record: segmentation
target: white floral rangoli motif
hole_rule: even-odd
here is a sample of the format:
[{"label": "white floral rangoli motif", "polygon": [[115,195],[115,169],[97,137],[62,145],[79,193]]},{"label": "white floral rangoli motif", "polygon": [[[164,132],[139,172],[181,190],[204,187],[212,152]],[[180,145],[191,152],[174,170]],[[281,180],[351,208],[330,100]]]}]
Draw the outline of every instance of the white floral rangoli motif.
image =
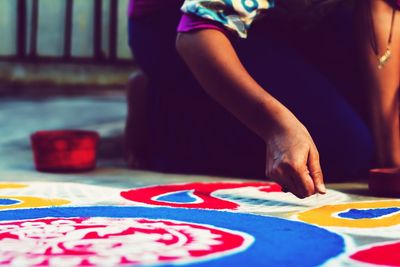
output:
[{"label": "white floral rangoli motif", "polygon": [[0,265],[25,266],[62,266],[129,265],[149,265],[173,263],[191,263],[216,258],[243,251],[250,246],[254,238],[247,234],[211,226],[168,220],[158,220],[139,218],[49,218],[0,223]]}]

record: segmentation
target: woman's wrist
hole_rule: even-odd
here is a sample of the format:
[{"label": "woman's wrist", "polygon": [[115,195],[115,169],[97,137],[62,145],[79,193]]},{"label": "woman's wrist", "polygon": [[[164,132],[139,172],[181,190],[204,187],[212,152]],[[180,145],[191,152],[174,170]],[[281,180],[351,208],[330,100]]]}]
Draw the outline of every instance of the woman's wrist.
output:
[{"label": "woman's wrist", "polygon": [[292,128],[297,124],[301,125],[293,113],[285,107],[285,106],[275,99],[273,99],[264,104],[264,119],[261,123],[262,126],[260,136],[266,144],[271,137],[271,136],[282,133],[288,131]]}]

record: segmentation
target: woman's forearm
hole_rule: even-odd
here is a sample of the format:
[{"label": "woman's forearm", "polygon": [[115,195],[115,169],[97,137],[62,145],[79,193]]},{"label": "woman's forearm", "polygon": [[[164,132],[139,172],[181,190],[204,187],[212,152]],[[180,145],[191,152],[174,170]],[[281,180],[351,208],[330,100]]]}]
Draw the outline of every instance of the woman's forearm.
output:
[{"label": "woman's forearm", "polygon": [[177,40],[177,49],[206,92],[264,140],[266,144],[266,176],[278,182],[283,187],[302,199],[315,193],[326,193],[317,149],[308,131],[289,110],[266,91],[252,78],[241,63],[228,38],[222,33],[216,30],[202,30],[190,33],[179,34]]},{"label": "woman's forearm", "polygon": [[[360,34],[360,39],[361,49],[364,60],[363,64],[366,75],[364,75],[368,93],[372,127],[374,134],[376,146],[378,164],[382,167],[391,167],[400,166],[400,137],[399,114],[399,95],[400,73],[400,16],[399,11],[396,11],[395,19],[392,27],[391,25],[392,15],[392,9],[384,0],[369,0],[360,2],[358,13],[359,17],[357,26]],[[392,39],[390,45],[391,56],[382,68],[378,68],[378,58],[384,54],[388,46],[390,31],[392,31]]]},{"label": "woman's forearm", "polygon": [[268,135],[272,125],[289,112],[285,107],[263,89],[249,74],[243,66],[229,40],[224,34],[216,30],[209,29],[188,33],[179,33],[177,39],[177,47],[178,51],[206,92],[229,111],[235,115],[239,120],[265,140]]}]

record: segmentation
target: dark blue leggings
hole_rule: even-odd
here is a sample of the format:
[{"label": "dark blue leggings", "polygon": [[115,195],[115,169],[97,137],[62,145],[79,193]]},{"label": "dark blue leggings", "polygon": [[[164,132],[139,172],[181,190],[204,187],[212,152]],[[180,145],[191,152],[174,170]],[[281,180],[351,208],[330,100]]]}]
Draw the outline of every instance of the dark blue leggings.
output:
[{"label": "dark blue leggings", "polygon": [[[323,28],[319,27],[308,31],[300,31],[273,27],[268,21],[260,22],[253,27],[247,40],[232,40],[237,52],[243,63],[258,83],[290,109],[309,130],[320,152],[322,167],[328,182],[360,177],[368,170],[373,154],[373,144],[370,132],[362,118],[365,113],[362,99],[364,95],[357,76],[356,59],[352,44],[354,44],[347,20],[336,17],[332,20],[327,19]],[[150,78],[149,91],[150,153],[150,168],[157,171],[260,178],[264,177],[265,153],[265,144],[231,115],[206,95],[178,55],[175,49],[176,28],[179,18],[179,10],[169,10],[160,14],[130,20],[129,27],[130,45],[136,61]]]}]

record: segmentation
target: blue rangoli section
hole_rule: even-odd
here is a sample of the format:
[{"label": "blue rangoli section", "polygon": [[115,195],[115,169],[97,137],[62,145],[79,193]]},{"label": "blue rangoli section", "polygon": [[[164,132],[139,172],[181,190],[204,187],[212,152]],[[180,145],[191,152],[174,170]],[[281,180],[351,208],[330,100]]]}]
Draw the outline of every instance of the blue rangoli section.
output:
[{"label": "blue rangoli section", "polygon": [[373,219],[399,212],[400,208],[396,208],[394,207],[392,208],[386,208],[366,209],[351,209],[345,212],[339,213],[338,216],[342,218],[351,219]]},{"label": "blue rangoli section", "polygon": [[198,200],[192,195],[192,191],[190,190],[186,190],[188,191],[181,191],[169,193],[156,198],[157,201],[173,203],[194,203]]},{"label": "blue rangoli section", "polygon": [[0,206],[5,206],[12,205],[20,203],[20,201],[12,199],[4,199],[0,198]]},{"label": "blue rangoli section", "polygon": [[[304,223],[280,218],[247,214],[191,209],[132,207],[95,206],[97,207],[58,207],[0,211],[0,221],[22,220],[44,218],[87,218],[94,217],[117,218],[140,218],[173,220],[207,225],[247,233],[255,238],[254,243],[244,251],[216,259],[192,263],[185,265],[206,267],[229,266],[299,266],[304,267],[321,265],[328,260],[338,256],[345,251],[345,243],[342,236],[319,227]],[[159,266],[176,266],[170,264],[158,265]]]}]

